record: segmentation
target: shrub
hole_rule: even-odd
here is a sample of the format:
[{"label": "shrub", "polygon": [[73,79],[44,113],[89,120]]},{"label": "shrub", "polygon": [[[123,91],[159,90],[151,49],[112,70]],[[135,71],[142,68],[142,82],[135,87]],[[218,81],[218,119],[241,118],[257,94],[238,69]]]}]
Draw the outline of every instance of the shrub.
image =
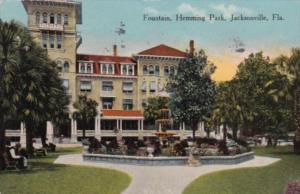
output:
[{"label": "shrub", "polygon": [[196,143],[198,146],[199,148],[201,145],[202,144],[214,145],[218,144],[218,140],[214,138],[208,138],[206,137],[202,138],[201,137],[196,139]]},{"label": "shrub", "polygon": [[219,153],[225,155],[229,155],[229,152],[226,142],[227,141],[221,140],[218,145],[218,149]]}]

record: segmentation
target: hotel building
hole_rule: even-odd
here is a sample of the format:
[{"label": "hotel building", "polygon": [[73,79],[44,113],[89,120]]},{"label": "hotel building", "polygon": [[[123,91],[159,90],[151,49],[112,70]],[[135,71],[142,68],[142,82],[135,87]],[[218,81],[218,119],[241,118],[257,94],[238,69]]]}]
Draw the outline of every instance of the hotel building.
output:
[{"label": "hotel building", "polygon": [[[42,47],[46,49],[50,58],[56,62],[64,86],[67,90],[71,102],[69,107],[70,117],[70,137],[72,142],[76,142],[82,135],[79,124],[71,116],[74,111],[73,104],[77,99],[79,95],[86,95],[93,100],[97,101],[99,113],[96,117],[91,129],[86,131],[86,136],[93,136],[99,139],[119,136],[124,138],[129,137],[141,138],[154,136],[155,128],[145,125],[143,113],[143,109],[149,97],[164,96],[168,96],[165,87],[170,75],[176,73],[179,62],[186,56],[186,52],[162,44],[157,46],[140,52],[131,56],[119,56],[116,45],[113,46],[113,51],[112,55],[94,55],[77,53],[77,49],[80,45],[82,40],[76,29],[76,25],[81,24],[82,20],[81,9],[82,11],[81,3],[73,0],[21,0],[28,15],[28,28],[32,36]],[[191,131],[183,122],[172,128],[179,138],[186,137],[191,135]],[[53,126],[50,120],[47,124],[47,134],[49,141],[53,140]],[[203,124],[199,123],[198,135],[204,135]],[[24,126],[21,126],[21,135],[25,131]],[[189,47],[193,47],[192,41]]]}]

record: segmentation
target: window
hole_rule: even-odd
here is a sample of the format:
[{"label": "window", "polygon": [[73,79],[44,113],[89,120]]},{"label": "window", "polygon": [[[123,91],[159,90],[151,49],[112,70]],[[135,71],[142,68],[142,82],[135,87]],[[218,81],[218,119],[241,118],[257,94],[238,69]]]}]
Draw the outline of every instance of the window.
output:
[{"label": "window", "polygon": [[92,89],[92,85],[90,81],[81,81],[80,84],[80,91],[83,92],[90,92]]},{"label": "window", "polygon": [[83,63],[79,63],[79,73],[93,73],[93,64],[91,63],[85,63],[81,62]]},{"label": "window", "polygon": [[47,48],[48,38],[48,34],[46,32],[42,32],[42,46],[43,48]]},{"label": "window", "polygon": [[153,93],[156,91],[156,85],[155,81],[150,81],[150,92]]},{"label": "window", "polygon": [[64,25],[68,25],[69,21],[68,20],[68,15],[66,13],[64,16]]},{"label": "window", "polygon": [[146,92],[147,88],[146,87],[146,81],[143,81],[142,85],[141,86],[141,90],[142,92]]},{"label": "window", "polygon": [[125,93],[129,93],[133,92],[133,83],[131,82],[123,82],[123,92]]},{"label": "window", "polygon": [[154,67],[155,66],[151,65],[149,67],[149,75],[154,75]]},{"label": "window", "polygon": [[134,71],[133,73],[134,69],[133,71],[133,65],[128,65],[127,69],[128,67],[128,75],[134,75]]},{"label": "window", "polygon": [[41,23],[40,22],[40,12],[36,12],[36,17],[35,15],[36,23],[37,24]]},{"label": "window", "polygon": [[125,75],[127,74],[127,69],[126,65],[121,65],[122,67],[122,73],[120,74]]},{"label": "window", "polygon": [[57,47],[58,49],[62,48],[62,35],[63,34],[59,33],[57,35]]},{"label": "window", "polygon": [[170,74],[171,76],[175,75],[175,69],[172,65],[170,68]]},{"label": "window", "polygon": [[48,15],[45,11],[43,14],[43,23],[48,23]]},{"label": "window", "polygon": [[55,42],[55,34],[54,33],[50,33],[50,48],[54,48]]},{"label": "window", "polygon": [[69,64],[66,60],[64,63],[63,71],[65,72],[69,72]]},{"label": "window", "polygon": [[157,64],[155,67],[155,75],[159,76],[160,74],[160,68]]},{"label": "window", "polygon": [[62,84],[65,89],[68,90],[69,88],[69,80],[67,79],[63,79],[63,80]]},{"label": "window", "polygon": [[113,99],[111,98],[103,98],[102,101],[102,108],[105,109],[112,109],[113,105]]},{"label": "window", "polygon": [[54,13],[51,13],[50,16],[50,24],[54,24],[55,22],[55,18]]},{"label": "window", "polygon": [[169,71],[169,66],[165,66],[164,69],[164,74],[165,76],[169,76],[170,72]]},{"label": "window", "polygon": [[148,74],[148,68],[145,64],[143,67],[143,74],[146,75]]},{"label": "window", "polygon": [[61,25],[62,23],[62,16],[59,12],[59,14],[57,14],[57,24]]},{"label": "window", "polygon": [[114,64],[101,64],[101,73],[104,74],[114,74]]},{"label": "window", "polygon": [[108,74],[113,74],[113,69],[114,69],[112,64],[108,64]]},{"label": "window", "polygon": [[59,72],[62,72],[63,68],[62,63],[59,59],[56,63],[57,64],[57,68]]},{"label": "window", "polygon": [[131,99],[123,99],[123,110],[132,110],[133,108],[133,100]]},{"label": "window", "polygon": [[113,82],[111,81],[103,81],[102,84],[102,91],[112,91],[113,89]]}]

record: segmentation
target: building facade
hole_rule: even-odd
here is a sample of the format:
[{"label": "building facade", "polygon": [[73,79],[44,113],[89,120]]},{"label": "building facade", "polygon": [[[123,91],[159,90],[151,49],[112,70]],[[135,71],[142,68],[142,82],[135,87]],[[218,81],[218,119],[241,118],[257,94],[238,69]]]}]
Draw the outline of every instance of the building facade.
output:
[{"label": "building facade", "polygon": [[[76,25],[81,23],[81,3],[73,0],[21,0],[28,15],[28,28],[32,36],[41,46],[47,50],[50,59],[54,60],[57,64],[63,84],[66,89],[71,101],[69,108],[71,123],[71,141],[76,142],[78,138],[82,136],[82,132],[76,121],[72,119],[73,105],[79,95],[86,95],[93,100],[97,101],[99,113],[92,128],[86,132],[86,136],[94,136],[98,139],[108,137],[131,137],[140,138],[153,136],[157,129],[144,127],[143,107],[146,104],[149,97],[164,96],[168,96],[165,86],[168,81],[169,76],[176,73],[179,62],[186,57],[186,53],[177,49],[162,44],[157,46],[140,52],[131,56],[119,56],[117,50],[117,46],[113,45],[113,51],[112,55],[94,55],[77,53],[77,49],[81,43],[82,39],[78,34],[76,29]],[[178,127],[173,129],[179,137],[183,137],[191,135],[191,131],[187,130],[185,124],[181,123]],[[48,139],[53,139],[53,127],[51,122],[47,122],[47,127]],[[203,133],[203,125],[199,123],[199,129],[198,133]],[[189,47],[193,50],[193,42]]]}]

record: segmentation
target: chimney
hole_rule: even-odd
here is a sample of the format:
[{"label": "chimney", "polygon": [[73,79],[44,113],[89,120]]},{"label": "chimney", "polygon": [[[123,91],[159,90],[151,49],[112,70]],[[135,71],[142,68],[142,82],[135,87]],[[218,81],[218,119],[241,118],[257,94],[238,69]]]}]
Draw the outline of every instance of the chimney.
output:
[{"label": "chimney", "polygon": [[189,46],[190,48],[190,53],[193,54],[195,50],[194,45],[194,40],[190,40]]},{"label": "chimney", "polygon": [[113,46],[113,56],[117,56],[117,45],[115,43]]}]

